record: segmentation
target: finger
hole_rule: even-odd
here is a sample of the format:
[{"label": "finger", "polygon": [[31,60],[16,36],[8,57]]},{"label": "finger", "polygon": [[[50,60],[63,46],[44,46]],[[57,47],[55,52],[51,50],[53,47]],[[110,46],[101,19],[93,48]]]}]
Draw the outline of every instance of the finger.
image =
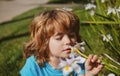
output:
[{"label": "finger", "polygon": [[102,68],[105,66],[103,64],[99,64],[101,65],[98,65],[98,69],[99,71],[103,69]]},{"label": "finger", "polygon": [[101,64],[101,60],[98,59],[97,62],[99,64]]},{"label": "finger", "polygon": [[93,63],[98,61],[98,56],[97,55],[93,55],[93,59],[92,57],[91,61]]},{"label": "finger", "polygon": [[88,59],[86,60],[85,65],[86,70],[88,70],[88,71],[92,69],[91,62],[91,58],[92,60],[93,55],[89,55]]},{"label": "finger", "polygon": [[89,55],[88,59],[86,61],[86,65],[90,65],[91,61],[91,60],[93,57],[92,53],[91,55]]},{"label": "finger", "polygon": [[102,70],[103,66],[104,65],[98,65],[97,68],[96,68],[93,70],[91,71],[96,74],[97,74]]},{"label": "finger", "polygon": [[92,58],[93,60],[93,55],[91,55],[93,54],[89,55],[88,60],[89,64],[91,61]]}]

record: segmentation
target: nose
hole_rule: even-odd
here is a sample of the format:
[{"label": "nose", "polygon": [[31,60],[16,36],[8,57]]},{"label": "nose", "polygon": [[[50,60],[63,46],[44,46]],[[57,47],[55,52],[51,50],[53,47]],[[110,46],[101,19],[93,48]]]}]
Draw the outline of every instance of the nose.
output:
[{"label": "nose", "polygon": [[64,44],[66,45],[70,45],[71,44],[71,40],[69,36],[67,35],[65,35],[64,38]]}]

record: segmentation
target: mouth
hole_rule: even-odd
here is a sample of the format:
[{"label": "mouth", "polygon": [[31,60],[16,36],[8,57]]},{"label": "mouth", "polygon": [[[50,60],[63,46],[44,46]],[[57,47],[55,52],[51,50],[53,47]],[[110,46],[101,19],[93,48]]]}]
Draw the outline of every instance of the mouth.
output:
[{"label": "mouth", "polygon": [[70,53],[71,53],[71,48],[68,48],[64,50],[65,52]]}]

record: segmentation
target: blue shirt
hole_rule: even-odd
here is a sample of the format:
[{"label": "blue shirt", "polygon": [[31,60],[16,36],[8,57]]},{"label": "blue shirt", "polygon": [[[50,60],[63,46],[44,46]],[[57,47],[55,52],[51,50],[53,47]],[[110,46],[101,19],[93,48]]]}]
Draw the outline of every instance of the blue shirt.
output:
[{"label": "blue shirt", "polygon": [[[63,74],[61,70],[54,69],[50,64],[46,62],[45,65],[45,66],[40,67],[36,61],[35,57],[33,56],[32,56],[28,58],[25,65],[24,66],[20,72],[21,76],[63,76]],[[82,71],[78,74],[81,75],[79,74],[84,74],[85,73],[84,66],[80,64],[81,68],[82,66]],[[78,75],[73,72],[73,75],[71,76],[76,76]]]}]

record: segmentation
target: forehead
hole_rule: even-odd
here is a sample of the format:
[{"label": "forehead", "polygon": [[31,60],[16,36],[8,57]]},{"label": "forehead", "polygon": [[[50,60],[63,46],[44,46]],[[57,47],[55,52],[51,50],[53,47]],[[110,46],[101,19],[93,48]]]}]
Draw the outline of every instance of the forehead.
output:
[{"label": "forehead", "polygon": [[60,30],[55,30],[54,33],[54,35],[62,35],[67,34],[71,34],[75,33],[75,31],[69,30],[62,30],[64,31]]},{"label": "forehead", "polygon": [[60,27],[55,27],[54,32],[55,33],[64,33],[62,34],[66,33],[70,33],[75,32],[75,30],[69,27],[61,26],[62,27],[58,26]]},{"label": "forehead", "polygon": [[58,21],[56,23],[55,21],[53,25],[54,29],[54,32],[65,33],[70,32],[74,32],[77,26],[73,24],[69,21],[70,22],[65,21],[67,22],[63,21],[59,21],[61,22]]}]

